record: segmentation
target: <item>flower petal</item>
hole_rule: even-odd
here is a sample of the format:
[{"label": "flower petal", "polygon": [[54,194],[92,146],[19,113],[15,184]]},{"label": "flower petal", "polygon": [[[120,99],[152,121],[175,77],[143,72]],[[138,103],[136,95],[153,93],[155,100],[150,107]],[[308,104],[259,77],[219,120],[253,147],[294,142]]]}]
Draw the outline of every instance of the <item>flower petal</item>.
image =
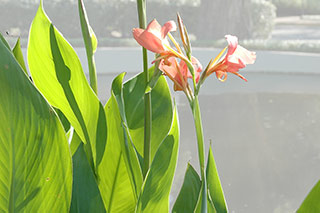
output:
[{"label": "flower petal", "polygon": [[161,32],[162,29],[160,24],[158,23],[156,19],[153,19],[148,25],[146,29],[146,31],[147,31],[153,34],[160,39],[162,39]]},{"label": "flower petal", "polygon": [[161,31],[161,38],[164,39],[167,35],[168,33],[172,31],[176,31],[177,27],[174,21],[169,21],[167,22],[162,26]]},{"label": "flower petal", "polygon": [[233,54],[237,48],[238,44],[238,38],[235,36],[230,35],[226,35],[225,37],[228,43],[228,51],[226,57],[228,57],[228,56]]},{"label": "flower petal", "polygon": [[161,39],[160,39],[156,36],[154,34],[142,29],[136,28],[134,28],[133,31],[133,35],[135,39],[140,45],[149,50],[156,53],[160,53],[164,51],[164,47],[163,47]]},{"label": "flower petal", "polygon": [[183,90],[185,89],[187,84],[186,77],[184,78],[183,74],[181,71],[180,65],[177,62],[176,58],[172,57],[169,58],[160,60],[159,69],[165,73],[174,83],[174,89],[175,91],[179,90]]},{"label": "flower petal", "polygon": [[249,51],[241,46],[239,44],[238,46],[234,53],[236,55],[241,59],[244,64],[253,64],[255,62],[256,58],[256,53],[254,52]]}]

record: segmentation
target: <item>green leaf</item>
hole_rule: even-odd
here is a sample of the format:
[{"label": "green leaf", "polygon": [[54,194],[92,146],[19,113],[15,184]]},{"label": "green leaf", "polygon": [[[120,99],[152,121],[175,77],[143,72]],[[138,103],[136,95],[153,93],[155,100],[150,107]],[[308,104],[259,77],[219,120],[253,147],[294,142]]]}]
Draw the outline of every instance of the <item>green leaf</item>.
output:
[{"label": "green leaf", "polygon": [[[79,145],[77,150],[75,154],[74,154],[72,158],[73,162],[73,178],[72,199],[70,212],[78,213],[85,212],[93,212],[97,213],[102,212],[106,212],[94,175],[86,157],[86,155],[83,148],[83,144],[79,141]],[[77,141],[81,139],[75,134],[74,135]]]},{"label": "green leaf", "polygon": [[86,144],[85,148],[90,164],[98,166],[102,158],[106,142],[106,134],[107,130],[106,123],[106,119],[103,107],[95,94],[90,87],[83,72],[79,59],[71,46],[53,26],[47,17],[41,4],[32,23],[28,46],[28,59],[30,71],[33,79],[36,86],[46,98],[51,105],[59,109],[67,118],[81,139]]},{"label": "green leaf", "polygon": [[[111,96],[105,107],[105,111],[107,116],[108,134],[108,139],[105,151],[105,154],[98,168],[99,186],[100,190],[107,212],[133,212],[136,204],[137,196],[134,189],[135,185],[131,186],[131,178],[134,178],[133,175],[129,176],[130,169],[130,165],[126,166],[126,162],[125,159],[129,158],[122,149],[122,147],[126,142],[125,134],[117,102],[114,96]],[[121,84],[121,81],[117,83]],[[120,77],[116,79],[122,78]]]},{"label": "green leaf", "polygon": [[8,43],[1,33],[0,34],[0,39],[5,46],[10,50],[11,50],[11,49]]},{"label": "green leaf", "polygon": [[74,129],[71,128],[68,133],[69,133],[69,141],[71,138],[70,146],[71,156],[75,156],[74,155],[78,149],[79,146],[82,142],[79,136],[74,130]]},{"label": "green leaf", "polygon": [[24,72],[25,72],[28,77],[29,75],[26,68],[24,60],[22,51],[21,48],[20,39],[19,37],[12,51],[16,59],[22,68]]},{"label": "green leaf", "polygon": [[123,100],[123,89],[122,84],[125,73],[122,73],[115,78],[112,84],[111,98],[117,103],[117,107],[113,107],[118,110],[114,114],[114,116],[119,116],[118,119],[117,128],[120,129],[118,133],[120,138],[121,150],[123,152],[123,156],[130,180],[132,188],[133,189],[136,200],[139,195],[143,180],[142,172],[138,157],[130,136],[127,126],[127,123],[125,115],[125,110]]},{"label": "green leaf", "polygon": [[21,67],[18,63],[9,49],[0,40],[0,118],[1,116],[0,128],[0,212],[67,212],[70,208],[72,184],[72,170],[71,157],[65,133],[61,124],[54,111],[26,76]]},{"label": "green leaf", "polygon": [[83,37],[87,55],[89,74],[90,80],[90,84],[93,90],[97,93],[97,82],[96,69],[94,57],[94,54],[97,48],[98,42],[93,30],[89,24],[88,18],[86,12],[84,4],[82,0],[78,0],[78,4],[80,20],[82,32]]},{"label": "green leaf", "polygon": [[199,195],[200,190],[201,186],[201,181],[199,176],[192,166],[188,162],[188,164],[184,179],[183,184],[173,208],[172,212],[177,213],[182,212],[180,213],[189,212],[193,212],[195,209]]},{"label": "green leaf", "polygon": [[174,115],[170,131],[167,137],[163,141],[160,145],[158,150],[156,153],[146,177],[145,181],[142,187],[141,193],[136,208],[136,212],[154,212],[155,210],[158,212],[169,212],[169,196],[170,192],[177,161],[179,142],[179,129],[177,112],[175,107]]},{"label": "green leaf", "polygon": [[71,127],[69,122],[62,112],[60,112],[62,111],[56,108],[53,109],[56,111],[56,112],[65,130],[65,132],[68,132],[70,128]]},{"label": "green leaf", "polygon": [[317,182],[317,183],[310,192],[305,199],[298,210],[297,209],[297,213],[316,213],[320,212],[320,181]]},{"label": "green leaf", "polygon": [[[126,118],[128,126],[129,131],[133,142],[139,154],[143,157],[144,141],[144,109],[145,79],[144,81],[145,76],[144,73],[141,73],[124,84],[123,92],[123,96],[125,107]],[[172,106],[172,100],[169,87],[164,76],[161,76],[158,80],[156,85],[151,91],[152,113],[152,124],[151,147],[151,161],[153,158],[158,148],[161,143],[166,137],[170,129],[172,118],[173,113]],[[149,69],[150,75],[152,75],[154,69]]]},{"label": "green leaf", "polygon": [[215,208],[217,212],[228,212],[226,203],[220,180],[213,155],[212,150],[210,145],[207,166],[206,173],[208,193],[208,198],[210,203],[213,203],[214,207]]},{"label": "green leaf", "polygon": [[196,205],[194,212],[197,213],[201,213],[206,212],[206,211],[202,209],[202,205],[203,193],[204,184],[201,183],[200,191],[198,197]]},{"label": "green leaf", "polygon": [[98,42],[94,32],[91,27],[89,23],[89,22],[85,8],[83,1],[84,0],[78,0],[79,15],[80,19],[81,27],[84,40],[86,48],[87,50],[88,48],[91,53],[92,54],[96,52]]}]

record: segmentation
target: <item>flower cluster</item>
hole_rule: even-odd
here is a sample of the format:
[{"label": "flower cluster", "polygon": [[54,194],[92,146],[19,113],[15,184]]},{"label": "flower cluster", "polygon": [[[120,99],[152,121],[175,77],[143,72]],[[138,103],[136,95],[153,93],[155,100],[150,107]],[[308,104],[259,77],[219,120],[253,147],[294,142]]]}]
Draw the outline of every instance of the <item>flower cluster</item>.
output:
[{"label": "flower cluster", "polygon": [[[155,20],[151,21],[145,30],[138,28],[133,28],[133,36],[138,43],[145,48],[157,54],[157,57],[155,61],[159,61],[158,68],[174,82],[174,91],[184,91],[189,98],[193,93],[188,82],[188,78],[193,79],[194,88],[194,92],[197,93],[201,85],[207,77],[213,73],[215,73],[217,78],[221,81],[226,81],[228,72],[234,74],[247,81],[242,75],[238,73],[239,69],[243,68],[248,64],[254,64],[256,57],[255,53],[247,50],[238,44],[238,40],[236,36],[226,35],[225,37],[228,43],[227,47],[223,49],[217,57],[210,61],[204,72],[201,63],[191,54],[191,47],[186,29],[179,15],[178,16],[178,20],[181,39],[185,51],[185,55],[182,51],[180,46],[171,34],[170,31],[175,31],[177,27],[174,21],[169,21],[162,26]],[[171,46],[168,37],[175,47],[175,49]]]}]

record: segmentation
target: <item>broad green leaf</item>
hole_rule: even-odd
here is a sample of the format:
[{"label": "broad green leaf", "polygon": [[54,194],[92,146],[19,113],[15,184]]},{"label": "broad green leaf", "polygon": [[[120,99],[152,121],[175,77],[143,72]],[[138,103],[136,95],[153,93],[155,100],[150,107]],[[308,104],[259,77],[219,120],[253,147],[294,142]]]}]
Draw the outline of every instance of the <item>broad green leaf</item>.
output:
[{"label": "broad green leaf", "polygon": [[215,208],[218,213],[228,212],[226,203],[220,180],[216,166],[211,147],[210,145],[208,156],[208,159],[206,173],[207,178],[208,198],[211,204],[212,202]]},{"label": "broad green leaf", "polygon": [[106,133],[107,131],[105,113],[102,105],[90,87],[83,72],[79,59],[71,46],[53,26],[49,20],[40,4],[38,11],[32,23],[28,46],[28,61],[31,74],[35,84],[51,105],[59,109],[66,117],[77,133],[85,144],[85,148],[90,164],[94,163],[96,168],[102,158],[106,141]]},{"label": "broad green leaf", "polygon": [[[123,100],[123,80],[125,73],[122,73],[115,78],[112,84],[111,99],[116,102],[117,106],[118,107],[114,107],[115,113],[114,111],[114,116],[119,116],[117,119],[117,133],[120,138],[120,142],[122,154],[127,170],[132,188],[136,199],[139,195],[143,180],[142,173],[137,153],[136,152],[131,139],[127,126],[127,123],[125,115],[125,110]],[[110,119],[112,118],[107,118]]]},{"label": "broad green leaf", "polygon": [[[85,212],[83,213],[90,212],[98,213],[102,212],[106,212],[94,175],[86,157],[86,155],[83,148],[83,144],[79,141],[79,145],[77,150],[75,154],[74,154],[72,158],[73,164],[73,178],[72,199],[70,212],[78,213]],[[74,134],[76,141],[81,139]]]},{"label": "broad green leaf", "polygon": [[122,125],[122,121],[116,99],[112,96],[107,103],[105,107],[105,111],[107,116],[108,134],[108,138],[104,156],[98,168],[97,172],[99,179],[99,186],[101,193],[107,212],[120,212],[118,213],[127,212],[134,212],[134,210],[137,198],[133,189],[128,172],[130,172],[125,163],[126,154],[122,149],[122,144],[126,143],[124,134],[126,134]]},{"label": "broad green leaf", "polygon": [[[144,73],[141,73],[124,84],[123,95],[125,106],[126,117],[129,131],[133,142],[139,154],[143,157],[144,143],[144,97],[146,85],[145,84],[145,77]],[[172,120],[172,100],[169,87],[164,76],[161,76],[158,80],[156,86],[151,90],[152,114],[152,124],[151,147],[151,160],[152,160],[161,142],[162,142],[169,132]],[[154,69],[150,69],[150,75],[152,75]]]},{"label": "broad green leaf", "polygon": [[27,75],[28,77],[28,74],[25,64],[22,51],[21,48],[20,39],[19,37],[12,51],[16,59],[22,68],[23,70]]},{"label": "broad green leaf", "polygon": [[320,212],[320,181],[318,181],[318,182],[313,188],[307,196],[303,202],[300,207],[297,211],[297,213],[316,213]]},{"label": "broad green leaf", "polygon": [[18,63],[9,49],[0,40],[0,119],[1,117],[0,127],[0,212],[67,212],[70,208],[72,184],[72,168],[71,157],[65,133],[61,124],[54,111],[26,76],[21,67]]},{"label": "broad green leaf", "polygon": [[173,208],[172,212],[177,213],[194,212],[197,202],[198,199],[201,186],[201,181],[199,176],[192,166],[188,162],[188,164],[184,179],[183,184]]},{"label": "broad green leaf", "polygon": [[177,161],[179,141],[179,130],[177,112],[175,107],[175,109],[170,131],[167,137],[163,141],[160,145],[158,150],[156,153],[149,170],[146,176],[137,205],[136,212],[154,212],[156,209],[156,212],[169,212],[169,196],[170,192]]},{"label": "broad green leaf", "polygon": [[89,21],[86,12],[84,4],[82,0],[78,0],[78,4],[79,14],[82,32],[83,37],[87,55],[89,74],[90,80],[90,84],[94,92],[97,93],[97,79],[95,62],[94,58],[94,54],[97,48],[98,43],[95,35],[94,32],[89,24]]}]

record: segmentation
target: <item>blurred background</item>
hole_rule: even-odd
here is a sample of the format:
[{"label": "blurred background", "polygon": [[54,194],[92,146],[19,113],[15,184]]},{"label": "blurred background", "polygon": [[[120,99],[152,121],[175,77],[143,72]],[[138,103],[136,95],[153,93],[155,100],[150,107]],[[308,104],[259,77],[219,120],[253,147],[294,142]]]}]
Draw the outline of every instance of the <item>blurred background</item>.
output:
[{"label": "blurred background", "polygon": [[[248,79],[248,83],[230,74],[226,82],[221,83],[212,75],[203,86],[200,97],[207,149],[211,143],[230,212],[271,212],[278,213],[295,212],[313,186],[320,178],[320,0],[158,0],[147,0],[147,8],[148,22],[155,18],[162,24],[171,19],[176,19],[176,12],[180,13],[189,32],[193,47],[193,54],[205,67],[210,59],[215,57],[221,49],[227,45],[223,35],[230,34],[238,36],[242,46],[257,53],[257,62],[239,72]],[[105,104],[110,94],[110,86],[113,78],[121,72],[127,72],[127,79],[139,73],[142,68],[141,49],[132,38],[131,29],[138,26],[136,2],[129,0],[84,0],[91,25],[98,37],[99,45],[96,56],[100,100]],[[38,6],[40,0],[0,0],[0,31],[13,45],[19,35],[22,39],[25,57],[29,28]],[[181,137],[179,159],[171,195],[171,204],[174,202],[183,180],[188,161],[198,169],[196,138],[191,113],[186,99],[183,94],[172,92],[178,107]],[[86,57],[81,34],[76,0],[44,0],[44,7],[53,23],[75,48],[83,65],[83,69],[87,73]],[[154,59],[154,55],[149,53],[150,62]]]}]

